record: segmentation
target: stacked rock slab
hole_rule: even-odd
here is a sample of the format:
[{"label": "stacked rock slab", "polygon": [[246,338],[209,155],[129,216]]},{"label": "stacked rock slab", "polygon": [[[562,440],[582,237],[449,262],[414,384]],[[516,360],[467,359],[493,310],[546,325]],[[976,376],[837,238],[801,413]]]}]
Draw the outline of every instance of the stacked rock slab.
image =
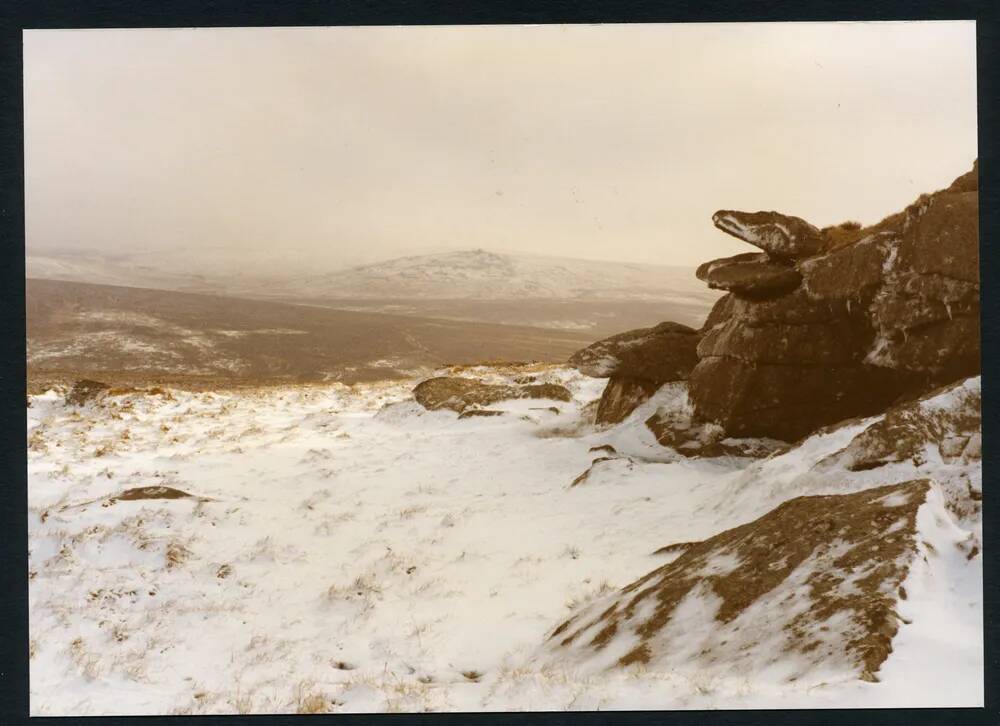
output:
[{"label": "stacked rock slab", "polygon": [[675,322],[665,322],[654,327],[634,330],[599,341],[575,353],[569,360],[570,364],[586,375],[597,377],[610,377],[598,406],[596,422],[600,424],[618,423],[623,420],[638,406],[645,401],[665,383],[686,379],[697,362],[698,331]]},{"label": "stacked rock slab", "polygon": [[912,206],[867,229],[851,226],[819,230],[800,219],[771,212],[718,211],[713,218],[716,227],[764,251],[706,263],[696,273],[711,287],[729,291],[714,306],[697,349],[698,363],[690,375],[689,392],[698,419],[720,424],[730,436],[764,436],[793,441],[822,426],[848,417],[876,413],[900,396],[917,394],[980,371],[977,167],[944,190],[920,197]]},{"label": "stacked rock slab", "polygon": [[497,415],[498,412],[483,411],[480,407],[497,403],[501,401],[517,399],[549,399],[565,401],[571,400],[571,392],[560,384],[546,383],[523,385],[512,385],[491,384],[470,378],[455,376],[442,376],[427,379],[418,384],[413,390],[415,400],[427,410],[447,409],[460,413],[460,417],[485,416]]}]

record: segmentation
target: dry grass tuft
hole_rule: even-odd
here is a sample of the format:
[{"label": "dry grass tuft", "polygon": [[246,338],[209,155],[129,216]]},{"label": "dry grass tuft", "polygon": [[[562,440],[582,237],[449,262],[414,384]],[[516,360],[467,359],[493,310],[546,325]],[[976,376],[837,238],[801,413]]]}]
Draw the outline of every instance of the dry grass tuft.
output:
[{"label": "dry grass tuft", "polygon": [[820,230],[825,242],[827,249],[832,250],[852,244],[861,238],[864,229],[860,222],[854,221],[846,221],[838,225],[833,225]]},{"label": "dry grass tuft", "polygon": [[173,569],[189,559],[192,553],[183,545],[176,541],[168,544],[165,553],[166,565],[167,569]]},{"label": "dry grass tuft", "polygon": [[91,681],[97,680],[102,676],[103,670],[98,656],[88,651],[82,638],[78,637],[70,643],[70,658],[81,674],[86,680]]},{"label": "dry grass tuft", "polygon": [[310,714],[329,713],[334,705],[338,705],[337,702],[330,699],[322,693],[316,690],[314,684],[308,681],[302,681],[296,687],[294,697],[295,712],[298,714]]}]

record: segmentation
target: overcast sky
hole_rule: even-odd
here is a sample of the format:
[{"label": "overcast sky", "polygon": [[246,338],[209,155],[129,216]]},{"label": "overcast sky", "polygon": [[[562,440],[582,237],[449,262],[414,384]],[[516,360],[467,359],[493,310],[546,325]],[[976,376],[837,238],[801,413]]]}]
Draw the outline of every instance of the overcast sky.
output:
[{"label": "overcast sky", "polygon": [[24,34],[27,253],[56,249],[166,252],[196,269],[203,257],[232,258],[234,265],[317,269],[407,254],[465,248],[668,264],[692,264],[750,249],[713,228],[710,215],[719,208],[776,209],[824,226],[851,218],[870,224],[968,170],[976,154],[975,26],[972,22],[733,24],[29,31]]}]

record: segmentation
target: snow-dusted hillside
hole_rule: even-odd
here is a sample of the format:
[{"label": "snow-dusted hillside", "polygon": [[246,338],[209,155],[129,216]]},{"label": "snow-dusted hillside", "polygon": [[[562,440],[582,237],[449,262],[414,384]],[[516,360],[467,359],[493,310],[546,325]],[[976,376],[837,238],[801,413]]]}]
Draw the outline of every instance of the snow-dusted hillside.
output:
[{"label": "snow-dusted hillside", "polygon": [[719,294],[707,290],[694,276],[692,268],[596,261],[566,258],[499,254],[478,249],[446,253],[405,257],[302,279],[302,289],[314,290],[325,296],[349,298],[431,298],[520,299],[524,298],[565,299],[584,297],[591,299],[667,300],[671,301],[712,302]]},{"label": "snow-dusted hillside", "polygon": [[402,257],[365,265],[305,273],[289,270],[277,259],[269,267],[258,260],[244,270],[243,262],[224,264],[203,253],[172,256],[124,253],[113,256],[78,254],[31,254],[26,258],[26,277],[175,290],[210,290],[215,292],[288,299],[445,299],[510,300],[530,299],[643,300],[688,303],[709,306],[720,294],[706,289],[695,277],[693,268],[597,261],[566,258],[501,254],[476,249],[452,252]]},{"label": "snow-dusted hillside", "polygon": [[25,259],[25,274],[28,279],[53,280],[133,287],[173,290],[212,290],[212,283],[204,275],[171,272],[166,270],[148,267],[120,257],[109,257],[86,255],[29,255]]},{"label": "snow-dusted hillside", "polygon": [[[75,408],[57,390],[31,398],[28,407],[31,707],[35,715],[52,714],[691,708],[977,705],[982,703],[982,561],[978,513],[958,514],[947,502],[982,491],[980,464],[926,450],[918,461],[894,461],[874,469],[849,470],[838,454],[882,417],[853,422],[758,462],[737,458],[685,459],[658,445],[642,422],[660,407],[683,402],[683,390],[669,384],[618,426],[597,430],[585,421],[605,383],[558,366],[460,370],[489,383],[533,379],[567,386],[572,402],[523,399],[492,405],[504,415],[466,418],[447,410],[427,411],[410,398],[414,381],[282,388],[240,393],[120,392]],[[906,563],[908,599],[897,601],[902,622],[877,683],[864,682],[840,661],[789,681],[797,662],[767,639],[770,618],[757,618],[726,647],[751,654],[740,671],[671,657],[642,666],[604,668],[588,651],[555,650],[549,637],[561,621],[601,609],[621,588],[679,556],[662,546],[706,540],[804,494],[843,494],[920,478],[932,480],[914,518],[919,558]],[[685,650],[714,644],[710,599],[691,601],[673,633]],[[809,602],[788,580],[789,613]],[[940,409],[959,395],[953,392],[923,404]],[[957,390],[978,396],[978,378]],[[586,482],[570,486],[589,467]],[[825,623],[836,632],[843,618]]]},{"label": "snow-dusted hillside", "polygon": [[236,260],[231,249],[207,246],[189,247],[181,245],[164,250],[142,250],[123,245],[112,253],[88,250],[64,251],[58,250],[28,251],[25,260],[26,277],[30,279],[56,280],[170,290],[237,294],[249,291],[266,292],[271,285],[303,272],[307,268],[277,251],[268,253],[243,251]]}]

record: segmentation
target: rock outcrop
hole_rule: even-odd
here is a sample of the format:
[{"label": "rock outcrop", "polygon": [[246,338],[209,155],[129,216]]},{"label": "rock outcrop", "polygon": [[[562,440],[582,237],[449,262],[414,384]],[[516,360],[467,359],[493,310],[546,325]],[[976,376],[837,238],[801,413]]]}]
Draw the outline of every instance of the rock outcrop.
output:
[{"label": "rock outcrop", "polygon": [[840,466],[850,471],[872,470],[897,462],[910,461],[916,466],[921,466],[931,458],[947,463],[980,461],[982,454],[981,417],[981,380],[977,377],[950,385],[913,401],[890,408],[883,418],[856,435],[845,448],[827,458],[822,464]]},{"label": "rock outcrop", "polygon": [[594,343],[572,355],[568,363],[585,375],[599,378],[622,374],[655,382],[664,382],[686,379],[696,362],[697,331],[687,326],[672,322],[664,322],[654,327],[628,331]]},{"label": "rock outcrop", "polygon": [[654,327],[629,331],[597,342],[575,353],[569,360],[570,364],[586,375],[610,379],[601,398],[596,415],[596,423],[607,424],[620,422],[645,401],[664,383],[686,379],[697,362],[698,332],[690,327],[672,322],[665,322]]},{"label": "rock outcrop", "polygon": [[793,266],[772,262],[766,254],[750,253],[711,261],[698,267],[695,275],[711,288],[737,293],[755,299],[764,299],[777,296],[794,289],[801,283],[802,277]]},{"label": "rock outcrop", "polygon": [[616,375],[611,378],[604,390],[598,405],[594,421],[601,425],[614,424],[623,421],[629,414],[646,401],[656,392],[660,384],[646,380],[622,375]]},{"label": "rock outcrop", "polygon": [[[548,641],[556,653],[569,651],[608,667],[655,663],[658,667],[727,668],[733,672],[758,671],[767,665],[768,654],[793,654],[795,678],[815,669],[841,668],[871,682],[891,651],[899,620],[895,607],[911,563],[919,557],[917,511],[928,499],[929,481],[915,480],[849,494],[801,497],[787,501],[759,519],[682,548],[682,555],[616,592],[597,601],[555,628]],[[758,639],[769,638],[766,648]]]},{"label": "rock outcrop", "polygon": [[686,384],[682,381],[663,385],[657,393],[652,413],[645,421],[646,427],[652,432],[658,443],[686,457],[695,458],[730,456],[762,458],[788,446],[784,442],[765,438],[731,438],[719,424],[697,420],[689,398]]},{"label": "rock outcrop", "polygon": [[707,458],[729,456],[756,458],[766,457],[787,446],[773,439],[761,438],[730,438],[720,426],[715,424],[695,421],[692,417],[663,406],[655,412],[644,422],[660,444],[671,449],[684,456],[692,458]]},{"label": "rock outcrop", "polygon": [[820,427],[848,417],[876,413],[901,396],[913,396],[980,371],[977,171],[975,167],[945,190],[921,197],[907,209],[865,229],[853,224],[819,230],[800,219],[771,212],[746,213],[720,210],[714,217],[716,227],[764,250],[704,264],[697,274],[710,285],[730,292],[715,304],[697,348],[698,363],[689,376],[690,396],[698,419],[720,425],[729,436],[797,439]]},{"label": "rock outcrop", "polygon": [[713,222],[717,228],[764,251],[771,260],[794,260],[812,256],[823,251],[825,244],[821,231],[800,218],[784,215],[773,211],[751,213],[728,210],[720,210],[713,215]]},{"label": "rock outcrop", "polygon": [[[490,405],[504,400],[519,399],[551,399],[570,402],[572,396],[569,390],[558,384],[548,383],[514,386],[510,385],[488,384],[471,378],[452,376],[431,378],[418,384],[413,391],[416,401],[428,410],[447,409],[460,413],[482,406]],[[496,413],[487,413],[481,415],[496,415]]]}]

